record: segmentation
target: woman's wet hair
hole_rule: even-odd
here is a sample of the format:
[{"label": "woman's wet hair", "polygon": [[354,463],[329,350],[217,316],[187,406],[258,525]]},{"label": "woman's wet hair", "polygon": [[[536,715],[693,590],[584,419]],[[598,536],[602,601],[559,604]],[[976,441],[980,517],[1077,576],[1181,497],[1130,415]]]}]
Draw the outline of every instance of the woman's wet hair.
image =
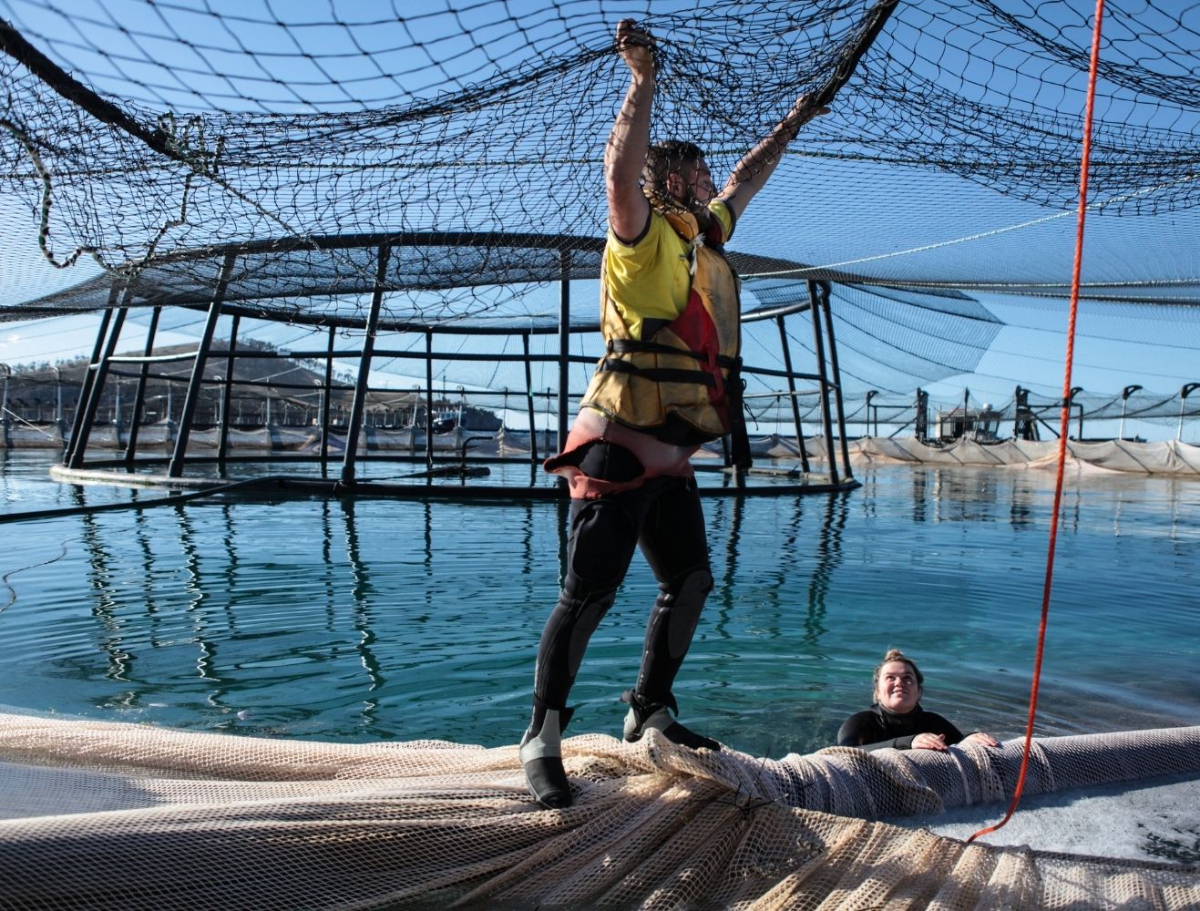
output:
[{"label": "woman's wet hair", "polygon": [[648,149],[643,170],[642,181],[643,192],[656,208],[679,208],[679,203],[672,199],[667,189],[667,179],[671,173],[681,173],[687,168],[697,166],[705,152],[692,142],[677,140],[670,140],[652,145]]},{"label": "woman's wet hair", "polygon": [[873,676],[872,697],[877,692],[879,676],[883,667],[890,662],[902,662],[910,668],[917,682],[919,691],[923,691],[923,675],[914,661],[898,649],[888,649],[883,659],[876,667]]}]

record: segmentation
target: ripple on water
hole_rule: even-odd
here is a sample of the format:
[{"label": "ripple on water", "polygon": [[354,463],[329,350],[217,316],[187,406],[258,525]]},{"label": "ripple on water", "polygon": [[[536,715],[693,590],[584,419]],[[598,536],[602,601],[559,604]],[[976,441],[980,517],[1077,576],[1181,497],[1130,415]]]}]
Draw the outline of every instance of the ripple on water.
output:
[{"label": "ripple on water", "polygon": [[[0,552],[0,636],[0,703],[99,717],[143,717],[165,724],[307,737],[447,739],[491,745],[512,742],[525,722],[538,635],[557,594],[563,513],[554,505],[306,501],[214,504],[28,523]],[[687,719],[740,748],[772,755],[829,744],[842,718],[870,702],[870,674],[886,648],[897,645],[918,658],[927,676],[926,704],[967,726],[1011,737],[1023,731],[1041,598],[1052,480],[1033,474],[897,469],[868,471],[862,489],[846,496],[705,501],[715,587],[675,690]],[[1191,722],[1200,708],[1194,673],[1200,642],[1196,588],[1200,486],[1150,479],[1096,480],[1067,497],[1059,540],[1038,732],[1055,733]],[[624,708],[617,698],[635,680],[644,627],[657,587],[640,556],[589,649],[572,700],[580,706],[573,730],[617,731]],[[6,495],[47,503],[63,496],[59,485],[7,479]]]}]

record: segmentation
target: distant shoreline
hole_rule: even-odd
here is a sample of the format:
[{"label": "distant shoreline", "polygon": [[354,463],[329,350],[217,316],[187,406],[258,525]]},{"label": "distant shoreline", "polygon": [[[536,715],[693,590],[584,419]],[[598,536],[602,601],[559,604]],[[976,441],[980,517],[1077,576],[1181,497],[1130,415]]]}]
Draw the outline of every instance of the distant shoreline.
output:
[{"label": "distant shoreline", "polygon": [[[1056,467],[1059,444],[1057,440],[1035,441],[1013,440],[982,442],[967,439],[939,445],[908,438],[863,437],[845,442],[851,465],[898,464],[1035,469]],[[1067,441],[1068,462],[1075,470],[1123,474],[1162,475],[1200,478],[1200,446],[1176,440],[1151,441],[1109,440]],[[446,459],[531,457],[530,432],[503,428],[497,431],[457,428],[450,432],[433,434],[433,452]],[[321,428],[312,425],[272,424],[267,426],[228,428],[226,435],[226,449],[241,452],[320,455]],[[384,428],[363,426],[357,451],[412,456],[425,454],[428,435],[423,427]],[[57,422],[27,423],[9,421],[0,440],[0,450],[64,450],[71,432]],[[138,427],[136,455],[148,458],[169,455],[175,439],[175,425],[162,422]],[[794,436],[772,434],[750,438],[754,458],[775,463],[801,460]],[[128,427],[106,424],[94,426],[88,440],[89,449],[122,452],[129,443]],[[189,436],[188,453],[219,450],[220,428],[196,427]],[[558,450],[555,431],[538,430],[535,443],[539,458]],[[804,440],[805,456],[820,463],[827,460],[826,446],[820,436]],[[344,453],[344,431],[331,427],[326,454],[333,459]],[[723,457],[720,440],[702,447],[695,458],[706,461]]]}]

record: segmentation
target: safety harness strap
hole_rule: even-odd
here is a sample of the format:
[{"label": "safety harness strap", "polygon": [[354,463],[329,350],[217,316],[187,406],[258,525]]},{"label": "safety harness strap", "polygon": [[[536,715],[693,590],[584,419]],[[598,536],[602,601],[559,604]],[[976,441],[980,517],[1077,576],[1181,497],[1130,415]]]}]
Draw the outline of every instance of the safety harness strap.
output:
[{"label": "safety harness strap", "polygon": [[[654,342],[623,338],[614,338],[607,341],[607,353],[611,354],[640,353],[651,353],[688,356],[702,362],[708,362],[708,354]],[[716,360],[717,364],[723,367],[732,369],[740,366],[742,362],[740,357],[732,357],[725,355],[717,355]]]},{"label": "safety harness strap", "polygon": [[713,376],[705,371],[668,368],[640,368],[630,362],[605,358],[599,365],[598,370],[632,374],[656,382],[698,383],[712,388],[716,388],[716,382]]}]

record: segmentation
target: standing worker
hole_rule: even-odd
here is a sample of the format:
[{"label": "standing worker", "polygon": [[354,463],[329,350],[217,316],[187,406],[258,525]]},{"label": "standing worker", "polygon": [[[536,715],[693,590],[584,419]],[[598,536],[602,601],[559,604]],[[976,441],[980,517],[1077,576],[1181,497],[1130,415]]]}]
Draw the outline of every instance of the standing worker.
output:
[{"label": "standing worker", "polygon": [[737,279],[722,252],[739,217],[775,169],[788,143],[819,110],[801,97],[772,132],[740,161],[718,196],[702,151],[691,142],[671,141],[649,145],[655,78],[653,39],[629,19],[617,26],[616,47],[631,72],[630,83],[604,154],[609,226],[601,273],[601,322],[607,350],[586,392],[563,452],[545,462],[547,470],[568,479],[571,498],[571,521],[566,576],[560,597],[542,633],[535,672],[532,720],[519,750],[531,794],[547,809],[569,808],[572,797],[561,759],[561,735],[572,713],[566,703],[590,638],[612,603],[638,545],[661,588],[648,622],[638,681],[621,699],[631,706],[624,723],[624,739],[637,742],[651,727],[671,742],[694,749],[719,750],[719,744],[688,729],[671,716],[678,711],[672,688],[713,583],[702,511],[690,459],[702,443],[723,437],[742,422],[739,368],[740,310]]}]

